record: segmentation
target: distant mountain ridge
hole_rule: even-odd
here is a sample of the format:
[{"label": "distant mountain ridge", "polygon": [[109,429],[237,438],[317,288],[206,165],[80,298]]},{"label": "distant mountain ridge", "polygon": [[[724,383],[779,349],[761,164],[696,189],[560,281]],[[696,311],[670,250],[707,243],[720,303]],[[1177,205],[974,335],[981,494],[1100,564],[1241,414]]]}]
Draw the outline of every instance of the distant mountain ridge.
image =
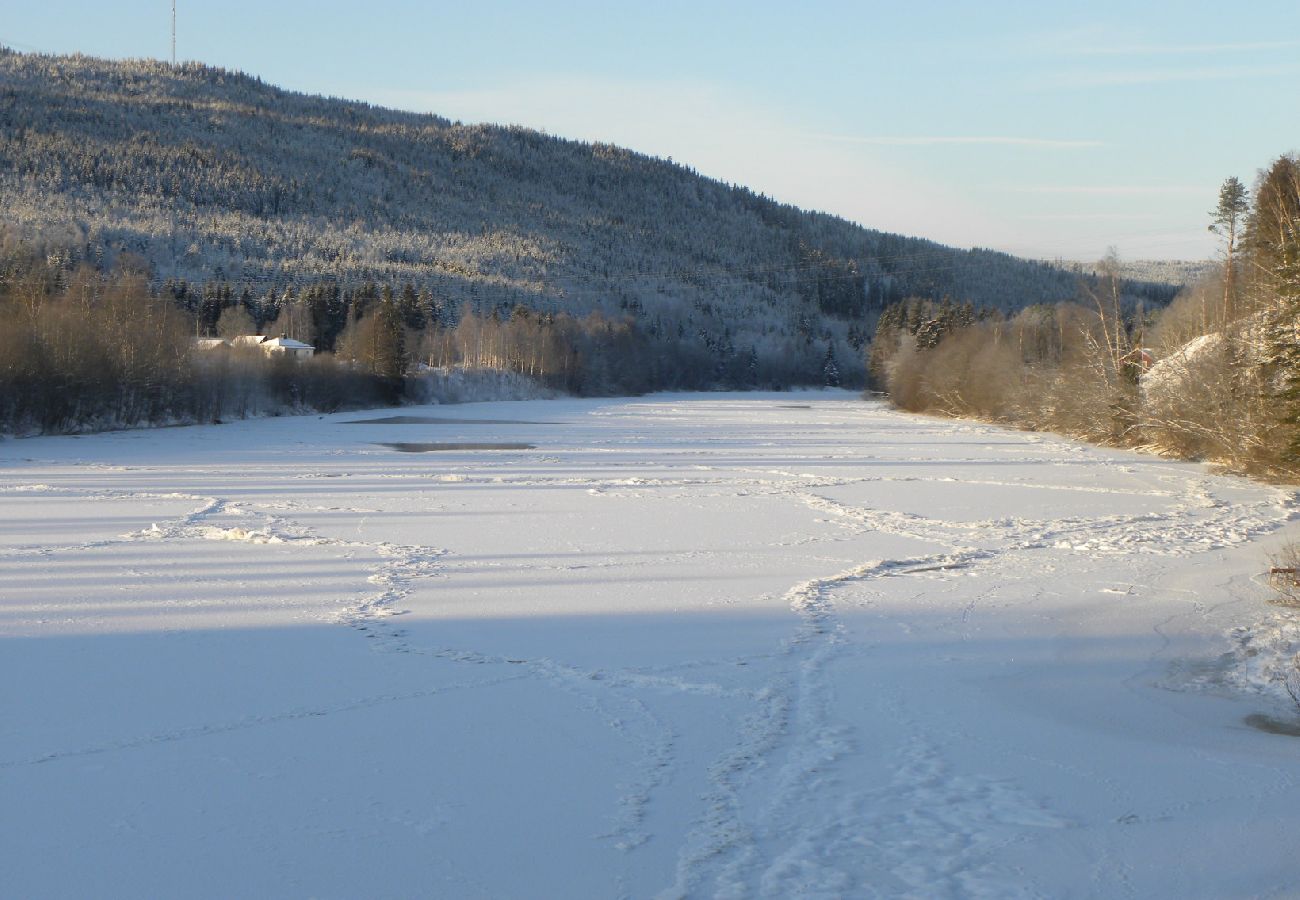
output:
[{"label": "distant mountain ridge", "polygon": [[[1121,260],[1119,264],[1120,273],[1124,278],[1137,282],[1183,286],[1192,284],[1209,275],[1216,270],[1218,264],[1213,260],[1169,260],[1139,259],[1135,260]],[[1067,271],[1080,271],[1090,274],[1097,274],[1098,261],[1076,261],[1054,260],[1052,264]]]},{"label": "distant mountain ridge", "polygon": [[[802,210],[697,174],[686,167],[605,144],[564,140],[520,127],[474,125],[274,88],[257,78],[202,65],[23,54],[0,48],[0,248],[22,241],[103,264],[127,252],[145,259],[157,279],[216,280],[259,293],[317,282],[411,284],[452,308],[468,302],[480,310],[524,305],[540,310],[634,315],[655,334],[772,354],[815,345],[843,358],[856,355],[878,310],[906,296],[949,299],[1008,310],[1073,298],[1079,276],[1050,265],[987,250],[962,250],[865,228],[830,215]],[[1133,284],[1129,288],[1159,298],[1166,286]]]}]

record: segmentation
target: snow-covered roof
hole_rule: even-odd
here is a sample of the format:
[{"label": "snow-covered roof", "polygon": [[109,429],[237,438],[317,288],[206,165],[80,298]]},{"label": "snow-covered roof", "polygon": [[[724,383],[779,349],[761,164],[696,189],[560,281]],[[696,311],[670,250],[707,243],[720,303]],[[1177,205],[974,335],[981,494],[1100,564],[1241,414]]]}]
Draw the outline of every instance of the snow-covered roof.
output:
[{"label": "snow-covered roof", "polygon": [[278,337],[263,340],[261,345],[265,347],[277,348],[287,350],[314,350],[313,346],[297,340],[284,337]]}]

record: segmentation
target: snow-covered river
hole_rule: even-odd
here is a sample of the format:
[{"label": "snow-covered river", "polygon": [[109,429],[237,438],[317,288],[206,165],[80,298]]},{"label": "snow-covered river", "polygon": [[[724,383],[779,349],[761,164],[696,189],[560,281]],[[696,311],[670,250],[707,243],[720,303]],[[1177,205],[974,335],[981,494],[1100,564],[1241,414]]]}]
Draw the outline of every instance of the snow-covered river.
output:
[{"label": "snow-covered river", "polygon": [[568,897],[1224,897],[1300,895],[1300,738],[1281,735],[1299,718],[1282,679],[1300,642],[1295,616],[1269,604],[1260,574],[1294,527],[1294,493],[1209,474],[1204,468],[975,424],[905,416],[841,392],[479,404],[0,443],[0,896]]}]

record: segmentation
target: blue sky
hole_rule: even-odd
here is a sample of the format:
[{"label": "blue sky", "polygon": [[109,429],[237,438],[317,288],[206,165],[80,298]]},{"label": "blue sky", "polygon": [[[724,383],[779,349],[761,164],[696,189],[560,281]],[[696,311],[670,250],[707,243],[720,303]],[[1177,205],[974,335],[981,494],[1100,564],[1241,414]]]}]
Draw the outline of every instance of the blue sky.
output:
[{"label": "blue sky", "polygon": [[[685,163],[708,175],[751,187],[783,201],[832,212],[872,227],[1034,256],[1095,259],[1113,244],[1124,258],[1202,258],[1216,251],[1206,223],[1222,179],[1233,174],[1248,182],[1277,155],[1300,147],[1300,3],[1093,2],[1082,4],[987,2],[662,2],[632,5],[603,2],[267,2],[178,0],[179,57],[251,72],[288,88],[360,99],[467,121],[513,122],[580,139],[605,140]],[[0,42],[16,49],[116,57],[169,56],[170,1],[0,0]]]}]

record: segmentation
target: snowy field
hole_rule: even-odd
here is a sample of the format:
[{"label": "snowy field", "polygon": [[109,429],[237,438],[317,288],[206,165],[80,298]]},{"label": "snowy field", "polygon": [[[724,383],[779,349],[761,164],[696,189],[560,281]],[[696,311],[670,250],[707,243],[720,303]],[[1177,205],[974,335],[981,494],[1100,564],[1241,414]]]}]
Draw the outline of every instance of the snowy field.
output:
[{"label": "snowy field", "polygon": [[1300,896],[1300,740],[1284,677],[1300,644],[1296,616],[1269,604],[1261,573],[1294,527],[1295,495],[1181,464],[979,425],[906,416],[842,392],[472,404],[0,443],[0,897],[1195,897]]}]

